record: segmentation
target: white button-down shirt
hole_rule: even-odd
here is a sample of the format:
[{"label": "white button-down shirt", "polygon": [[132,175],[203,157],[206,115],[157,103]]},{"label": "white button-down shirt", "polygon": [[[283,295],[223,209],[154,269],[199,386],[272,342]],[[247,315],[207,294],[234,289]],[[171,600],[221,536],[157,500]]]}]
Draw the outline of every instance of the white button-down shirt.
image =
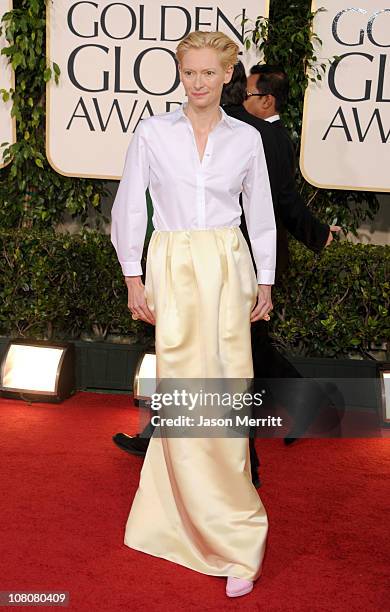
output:
[{"label": "white button-down shirt", "polygon": [[191,122],[184,112],[182,104],[177,110],[143,119],[137,126],[127,151],[124,170],[112,209],[111,240],[115,248],[124,276],[142,275],[140,264],[147,226],[147,210],[145,192],[148,187],[154,206],[153,223],[155,230],[189,230],[236,226],[240,225],[241,209],[239,198],[241,192],[247,226],[257,270],[258,284],[273,284],[276,254],[276,231],[270,185],[261,137],[255,128],[230,116],[220,107],[221,119],[209,134],[202,161],[200,159]]}]

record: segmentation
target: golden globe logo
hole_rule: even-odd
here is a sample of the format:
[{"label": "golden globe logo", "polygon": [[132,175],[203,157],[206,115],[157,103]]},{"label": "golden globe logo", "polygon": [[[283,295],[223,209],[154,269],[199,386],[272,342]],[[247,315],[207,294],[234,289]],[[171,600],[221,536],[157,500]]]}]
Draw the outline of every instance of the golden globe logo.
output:
[{"label": "golden globe logo", "polygon": [[300,162],[301,171],[307,181],[319,188],[373,191],[388,191],[390,187],[387,157],[387,148],[390,142],[390,0],[358,0],[352,7],[349,0],[329,0],[325,3],[312,0],[312,11],[324,4],[326,9],[318,10],[315,16],[313,27],[322,44],[317,53],[319,65],[332,60],[324,79],[315,79],[313,74],[305,95]]},{"label": "golden globe logo", "polygon": [[[111,92],[115,94],[132,94],[136,96],[142,93],[152,96],[165,97],[176,91],[180,83],[179,75],[174,51],[168,47],[159,45],[158,42],[170,43],[179,41],[191,31],[206,28],[218,30],[224,26],[229,30],[232,37],[243,45],[244,39],[244,28],[240,20],[234,20],[219,6],[194,6],[190,9],[185,7],[162,5],[156,9],[148,5],[140,5],[134,9],[129,3],[113,2],[104,7],[90,1],[81,1],[70,5],[67,15],[67,27],[75,39],[86,41],[78,45],[71,51],[67,63],[67,70],[70,82],[79,91],[91,93]],[[151,100],[143,101],[142,107],[138,109],[139,101],[135,99],[129,108],[128,102],[123,109],[118,99],[114,98],[108,113],[103,118],[98,97],[88,98],[80,97],[65,129],[71,129],[75,120],[84,119],[91,130],[99,129],[104,132],[116,115],[123,131],[126,133],[137,109],[137,123],[145,114],[150,115],[154,114]],[[77,72],[77,66],[83,63],[84,59],[89,63],[92,56],[95,60],[91,68],[95,81],[93,85],[86,84]],[[147,45],[134,55],[127,52],[123,42],[132,38]],[[165,67],[166,78],[163,87],[157,88],[154,77],[157,71],[161,71],[161,65]],[[165,111],[170,112],[172,104],[177,105],[176,101],[166,101]],[[242,16],[246,18],[246,9],[242,8]],[[111,41],[119,41],[114,46]],[[103,68],[108,64],[110,69]]]},{"label": "golden globe logo", "polygon": [[[58,86],[50,80],[47,87],[47,138],[46,151],[49,162],[56,171],[66,175],[107,179],[120,179],[129,141],[140,120],[149,116],[175,110],[185,99],[184,87],[180,83],[175,51],[179,40],[194,30],[219,30],[225,32],[244,50],[245,32],[252,22],[242,23],[243,18],[255,20],[257,15],[268,15],[268,0],[246,0],[238,5],[236,0],[172,3],[157,0],[125,2],[105,0],[84,0],[80,1],[56,0],[47,4],[48,63],[56,62],[60,67],[61,73]],[[259,60],[259,52],[250,51],[242,58],[248,67]],[[115,155],[107,155],[107,151],[114,151]]]},{"label": "golden globe logo", "polygon": [[[382,49],[390,47],[390,8],[379,10],[371,14],[365,8],[346,8],[335,15],[332,24],[332,33],[335,41],[344,47],[355,49],[338,55],[338,59],[331,65],[328,75],[328,84],[331,92],[337,99],[347,102],[362,102],[373,100],[377,103],[390,103],[390,59],[387,53],[373,53],[354,50],[358,47],[371,46]],[[351,107],[356,138],[363,143],[370,131],[374,129],[376,125],[382,143],[387,143],[390,137],[390,124],[385,127],[382,117],[380,107],[374,108],[371,116],[364,126],[360,119],[358,106]],[[353,137],[344,107],[340,105],[324,134],[323,140],[327,139],[333,129],[339,129],[344,130],[347,141],[352,142]],[[351,80],[345,77],[344,65],[350,71],[354,70],[352,63],[356,64],[355,73],[359,75],[359,91],[358,95],[350,93]],[[379,21],[387,19],[386,25],[380,24],[387,35],[387,41],[378,39]],[[347,40],[340,31],[343,21],[348,19],[352,21],[348,25],[349,36]],[[358,23],[357,16],[364,17],[364,29]],[[367,73],[371,73],[371,78],[367,78]],[[384,95],[387,86],[388,95]],[[356,80],[353,84],[356,89]]]}]

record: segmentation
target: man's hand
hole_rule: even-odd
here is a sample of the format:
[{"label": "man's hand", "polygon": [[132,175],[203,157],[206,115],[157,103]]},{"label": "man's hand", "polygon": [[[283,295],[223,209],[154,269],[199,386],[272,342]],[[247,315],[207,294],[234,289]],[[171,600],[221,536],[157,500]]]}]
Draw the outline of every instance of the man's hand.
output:
[{"label": "man's hand", "polygon": [[258,292],[257,303],[252,311],[250,319],[251,323],[252,323],[258,320],[263,319],[268,321],[270,318],[268,313],[273,309],[273,306],[271,298],[271,285],[258,285]]},{"label": "man's hand", "polygon": [[333,224],[330,228],[328,238],[326,242],[325,247],[329,246],[333,240],[333,236],[332,232],[338,233],[341,229],[341,227],[339,226],[333,226]]},{"label": "man's hand", "polygon": [[128,307],[132,314],[134,320],[139,319],[149,323],[155,326],[155,319],[153,314],[149,309],[145,297],[145,288],[139,275],[134,277],[125,277],[125,282],[128,289]]}]

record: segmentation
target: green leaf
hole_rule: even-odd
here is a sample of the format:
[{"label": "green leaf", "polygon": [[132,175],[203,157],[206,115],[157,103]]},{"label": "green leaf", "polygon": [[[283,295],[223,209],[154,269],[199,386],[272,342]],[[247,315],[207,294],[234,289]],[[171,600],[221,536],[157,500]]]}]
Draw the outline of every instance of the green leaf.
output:
[{"label": "green leaf", "polygon": [[45,82],[48,82],[51,78],[52,72],[50,67],[48,67],[44,70],[43,77]]}]

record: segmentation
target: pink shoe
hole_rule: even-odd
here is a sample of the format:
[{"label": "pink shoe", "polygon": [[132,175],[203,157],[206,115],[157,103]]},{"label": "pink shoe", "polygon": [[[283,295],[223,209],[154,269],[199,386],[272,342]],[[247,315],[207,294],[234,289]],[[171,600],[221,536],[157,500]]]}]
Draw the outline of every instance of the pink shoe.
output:
[{"label": "pink shoe", "polygon": [[227,597],[235,597],[242,596],[251,592],[253,588],[253,581],[250,581],[243,579],[229,576],[227,579],[226,592]]}]

